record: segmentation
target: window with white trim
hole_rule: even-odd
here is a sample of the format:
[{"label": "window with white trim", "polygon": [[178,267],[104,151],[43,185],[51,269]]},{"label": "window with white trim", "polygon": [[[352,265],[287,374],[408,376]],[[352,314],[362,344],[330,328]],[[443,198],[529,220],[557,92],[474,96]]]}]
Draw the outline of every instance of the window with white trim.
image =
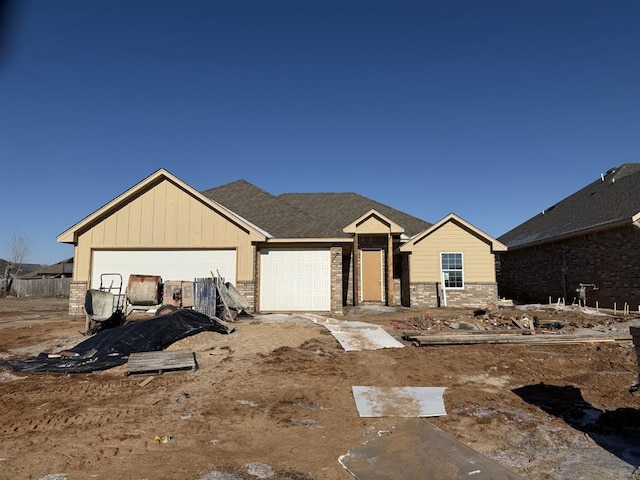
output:
[{"label": "window with white trim", "polygon": [[441,270],[445,289],[446,288],[464,288],[463,275],[463,262],[462,253],[454,253],[446,252],[441,254]]}]

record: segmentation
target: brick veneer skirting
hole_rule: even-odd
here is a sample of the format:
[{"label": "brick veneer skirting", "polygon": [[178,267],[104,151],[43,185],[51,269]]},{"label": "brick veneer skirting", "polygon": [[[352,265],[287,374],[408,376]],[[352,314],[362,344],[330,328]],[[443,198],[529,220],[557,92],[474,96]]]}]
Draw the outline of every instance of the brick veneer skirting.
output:
[{"label": "brick veneer skirting", "polygon": [[254,282],[248,281],[238,281],[235,286],[238,292],[246,299],[249,304],[249,312],[255,313],[255,292],[256,290]]},{"label": "brick veneer skirting", "polygon": [[[481,306],[490,303],[494,303],[498,301],[497,290],[497,283],[465,283],[465,288],[460,290],[446,290],[447,307],[459,307],[472,308]],[[438,290],[436,283],[414,283],[410,285],[411,299],[411,307],[438,307],[438,292],[442,298],[442,292]]]}]

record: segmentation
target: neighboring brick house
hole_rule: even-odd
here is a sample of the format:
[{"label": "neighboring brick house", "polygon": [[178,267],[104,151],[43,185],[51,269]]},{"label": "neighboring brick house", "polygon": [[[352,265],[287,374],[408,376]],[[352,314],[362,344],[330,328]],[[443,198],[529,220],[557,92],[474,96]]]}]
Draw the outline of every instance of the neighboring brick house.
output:
[{"label": "neighboring brick house", "polygon": [[[248,298],[252,311],[322,311],[341,312],[343,307],[368,303],[384,305],[437,306],[441,280],[446,281],[451,306],[480,305],[497,300],[493,248],[502,249],[502,245],[453,214],[435,225],[355,193],[292,193],[275,196],[243,180],[198,192],[162,168],[58,236],[57,241],[74,245],[74,269],[70,303],[70,313],[82,314],[82,302],[85,290],[99,286],[101,273],[118,272],[126,280],[130,274],[160,275],[164,280],[188,280],[218,272]],[[424,255],[426,245],[430,245],[430,255]]]},{"label": "neighboring brick house", "polygon": [[585,187],[498,238],[509,250],[498,255],[498,277],[499,294],[519,302],[556,302],[561,299],[568,303],[586,301],[586,305],[622,309],[626,305],[635,311],[640,304],[640,164],[635,163],[613,168]]}]

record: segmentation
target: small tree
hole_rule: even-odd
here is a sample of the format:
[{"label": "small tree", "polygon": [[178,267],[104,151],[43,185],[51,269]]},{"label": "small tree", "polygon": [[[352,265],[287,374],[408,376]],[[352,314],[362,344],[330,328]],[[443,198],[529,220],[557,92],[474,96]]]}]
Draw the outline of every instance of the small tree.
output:
[{"label": "small tree", "polygon": [[9,262],[12,264],[12,269],[16,274],[20,271],[23,264],[30,254],[30,244],[28,238],[22,234],[13,234],[9,240],[8,245]]},{"label": "small tree", "polygon": [[11,272],[13,271],[17,275],[20,271],[23,264],[30,254],[30,245],[27,237],[22,234],[13,234],[10,238],[7,244],[8,259],[9,263],[4,273],[5,281],[4,288],[0,288],[0,294],[2,293],[6,294],[10,292],[12,281]]}]

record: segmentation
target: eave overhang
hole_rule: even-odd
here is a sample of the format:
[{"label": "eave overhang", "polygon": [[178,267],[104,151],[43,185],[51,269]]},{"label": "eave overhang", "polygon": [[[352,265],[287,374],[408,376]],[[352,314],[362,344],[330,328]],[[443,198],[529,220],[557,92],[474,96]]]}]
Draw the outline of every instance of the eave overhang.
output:
[{"label": "eave overhang", "polygon": [[579,236],[627,226],[632,226],[636,228],[640,228],[640,211],[634,215],[632,217],[605,223],[564,233],[560,235],[538,239],[536,241],[508,246],[508,251],[513,251],[522,249],[565,240]]}]

